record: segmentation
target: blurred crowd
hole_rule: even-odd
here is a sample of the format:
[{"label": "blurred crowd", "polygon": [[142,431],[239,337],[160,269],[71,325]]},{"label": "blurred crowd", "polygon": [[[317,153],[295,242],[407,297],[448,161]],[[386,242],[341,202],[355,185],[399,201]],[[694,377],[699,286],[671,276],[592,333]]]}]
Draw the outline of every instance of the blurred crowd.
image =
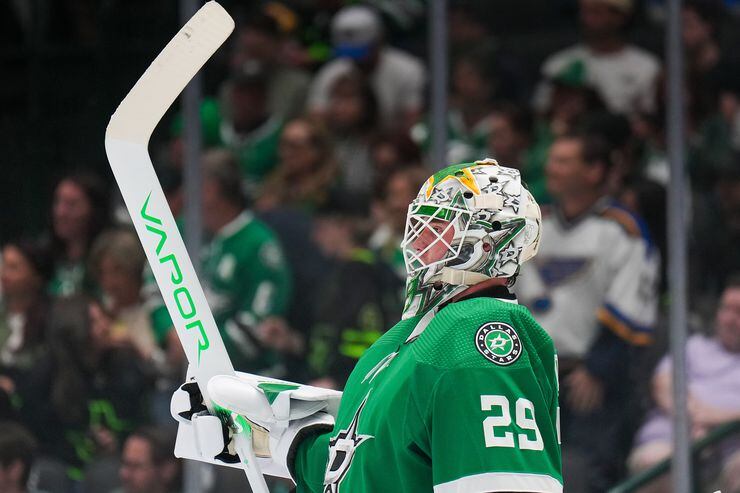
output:
[{"label": "blurred crowd", "polygon": [[[665,9],[660,1],[588,0],[554,2],[572,15],[574,44],[547,51],[534,69],[487,21],[488,1],[450,1],[448,16],[450,61],[447,158],[443,164],[429,160],[429,54],[424,51],[425,4],[414,0],[346,5],[339,1],[223,2],[237,16],[237,29],[210,69],[200,111],[204,152],[200,158],[204,247],[199,259],[200,279],[233,363],[238,370],[341,389],[358,357],[401,317],[406,273],[400,249],[407,207],[430,172],[445,165],[491,157],[519,171],[544,212],[541,254],[523,268],[514,290],[554,338],[560,357],[561,415],[566,491],[598,492],[670,456],[672,402],[667,322],[669,277],[667,273],[666,192],[672,181],[666,146],[666,67],[661,53],[633,33],[664,31]],[[70,167],[55,185],[46,231],[3,241],[0,268],[0,492],[165,493],[183,489],[181,464],[173,459],[169,397],[184,378],[187,362],[127,212],[108,174]],[[731,2],[687,0],[682,9],[685,74],[687,177],[685,216],[689,232],[689,306],[692,334],[687,348],[690,416],[695,440],[718,425],[740,419],[740,66],[732,32],[740,23]],[[182,116],[175,111],[151,153],[177,224],[185,230],[183,172],[186,150]],[[701,476],[704,487],[740,492],[740,445],[726,441],[714,448]],[[94,7],[87,1],[67,1],[62,13],[78,20],[66,35],[94,44]],[[34,28],[22,1],[5,8],[3,36],[10,39]],[[228,478],[214,478],[205,487],[228,492]],[[649,491],[669,491],[670,485],[658,482]],[[55,34],[53,15],[41,26]],[[548,46],[545,34],[536,51]]]}]

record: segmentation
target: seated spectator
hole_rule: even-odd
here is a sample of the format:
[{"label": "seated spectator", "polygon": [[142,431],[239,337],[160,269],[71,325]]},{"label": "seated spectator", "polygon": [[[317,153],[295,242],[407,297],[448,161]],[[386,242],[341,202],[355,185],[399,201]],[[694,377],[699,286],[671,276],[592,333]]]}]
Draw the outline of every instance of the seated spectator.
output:
[{"label": "seated spectator", "polygon": [[290,66],[285,63],[284,48],[284,35],[277,20],[271,15],[259,12],[250,14],[244,24],[237,28],[231,55],[230,65],[234,71],[248,71],[261,68],[267,80],[267,112],[285,121],[299,116],[303,111],[310,81],[310,75],[302,70]]},{"label": "seated spectator", "polygon": [[428,177],[428,171],[421,167],[410,167],[395,170],[387,179],[381,195],[374,205],[374,214],[375,228],[368,241],[369,248],[378,255],[383,262],[392,267],[397,276],[399,283],[399,294],[401,302],[405,297],[403,290],[407,276],[404,260],[400,245],[404,235],[409,204],[416,196],[419,190]]},{"label": "seated spectator", "polygon": [[276,163],[278,142],[284,122],[278,115],[271,114],[267,105],[268,79],[261,69],[247,67],[238,72],[225,82],[221,91],[221,107],[222,117],[220,127],[220,138],[224,146],[236,154],[243,178],[249,192],[253,191],[273,169]]},{"label": "seated spectator", "polygon": [[740,154],[735,157],[735,169],[724,170],[714,187],[712,194],[695,204],[693,222],[696,226],[690,242],[691,259],[690,268],[692,307],[708,322],[712,317],[711,310],[707,309],[719,296],[725,287],[730,273],[740,272],[740,256],[737,252],[740,244]]},{"label": "seated spectator", "polygon": [[0,421],[0,492],[7,493],[42,493],[29,487],[29,479],[37,448],[36,441],[29,431],[20,425],[5,421]]},{"label": "seated spectator", "polygon": [[337,165],[329,135],[325,127],[317,121],[305,118],[299,118],[288,123],[280,137],[279,156],[275,169],[269,176],[260,190],[256,199],[255,208],[262,211],[280,207],[291,207],[312,211],[326,202],[337,175]]},{"label": "seated spectator", "polygon": [[[716,426],[740,419],[740,278],[736,277],[729,281],[720,299],[720,304],[716,313],[715,330],[712,335],[695,334],[689,337],[686,348],[688,403],[692,437],[699,439]],[[629,460],[630,469],[635,473],[650,468],[672,454],[672,424],[673,404],[671,364],[670,356],[665,356],[655,370],[652,381],[652,392],[656,407],[651,412],[635,438],[636,443]],[[720,454],[723,466],[723,483],[721,491],[734,492],[740,488],[740,448],[735,443],[722,447]],[[667,480],[650,485],[650,492],[671,491]]]},{"label": "seated spectator", "polygon": [[[528,148],[530,142],[533,123],[530,114],[514,105],[506,104],[500,104],[495,106],[488,117],[489,127],[489,132],[487,136],[487,154],[497,160],[501,165],[518,169],[526,176]],[[527,182],[530,193],[532,190],[531,182]]]},{"label": "seated spectator", "polygon": [[288,309],[291,294],[290,273],[281,248],[273,232],[246,209],[246,198],[240,185],[238,167],[232,154],[224,150],[210,150],[202,156],[203,173],[202,190],[203,224],[210,239],[205,246],[202,262],[202,280],[205,293],[228,352],[236,369],[277,376],[285,371],[278,355],[262,348],[255,330],[258,324],[267,317],[284,315]]},{"label": "seated spectator", "polygon": [[586,81],[596,89],[605,102],[609,111],[630,115],[640,112],[649,112],[655,110],[655,85],[661,67],[656,57],[637,47],[628,43],[626,35],[626,28],[633,9],[633,0],[579,0],[580,14],[583,42],[551,55],[542,65],[542,75],[543,79],[536,91],[534,103],[537,110],[543,113],[548,106],[552,94],[552,86],[548,81],[565,70],[578,70],[583,72]]},{"label": "seated spectator", "polygon": [[371,143],[378,127],[378,109],[375,94],[365,77],[356,69],[337,77],[330,89],[330,97],[327,111],[326,120],[334,145],[334,151],[340,170],[340,190],[355,200],[367,203],[371,194],[374,177],[371,156]]},{"label": "seated spectator", "polygon": [[422,167],[422,153],[420,147],[405,133],[381,133],[376,135],[371,145],[371,154],[374,171],[373,197],[381,196],[391,174],[402,168]]},{"label": "seated spectator", "polygon": [[124,443],[119,474],[122,486],[112,493],[175,493],[181,491],[181,461],[175,458],[173,454],[175,436],[166,429],[160,428],[141,428],[129,435]]},{"label": "seated spectator", "polygon": [[652,343],[652,335],[657,315],[658,257],[640,221],[608,197],[606,192],[611,166],[611,148],[603,138],[582,134],[568,134],[557,139],[552,146],[546,168],[547,188],[555,200],[553,207],[543,208],[540,251],[534,261],[523,265],[515,289],[520,298],[551,336],[558,352],[559,364],[564,475],[565,482],[583,480],[587,485],[583,491],[606,491],[622,474],[620,468],[627,451],[623,438],[629,434],[635,396],[633,391],[634,371],[642,348]]},{"label": "seated spectator", "polygon": [[79,173],[64,177],[55,188],[53,202],[50,248],[55,256],[55,272],[50,284],[50,290],[53,295],[69,296],[91,289],[91,282],[86,272],[87,256],[92,242],[108,223],[109,198],[105,185],[97,176],[86,173]]},{"label": "seated spectator", "polygon": [[23,399],[26,384],[25,377],[39,361],[47,356],[48,348],[46,339],[49,316],[50,301],[46,293],[46,287],[53,271],[52,259],[48,252],[36,242],[27,239],[7,243],[2,250],[2,260],[0,264],[0,283],[3,295],[0,305],[0,419],[7,418],[14,413],[8,406],[9,401]]},{"label": "seated spectator", "polygon": [[[450,102],[447,114],[447,123],[448,143],[447,162],[472,162],[486,156],[486,141],[490,131],[490,122],[488,117],[493,108],[494,97],[498,86],[498,77],[495,64],[490,60],[494,57],[488,52],[479,48],[460,57],[454,64],[452,70]],[[428,122],[423,122],[414,126],[411,133],[415,140],[425,147],[429,148],[431,139]]]},{"label": "seated spectator", "polygon": [[370,225],[351,213],[330,212],[318,218],[313,236],[322,251],[332,262],[325,279],[320,283],[322,294],[317,309],[316,322],[310,334],[308,360],[311,371],[316,380],[311,384],[329,388],[342,389],[357,360],[387,329],[389,321],[400,315],[402,307],[394,292],[399,286],[391,269],[365,246]]},{"label": "seated spectator", "polygon": [[380,119],[384,129],[408,129],[417,121],[422,111],[425,77],[424,68],[420,60],[402,51],[385,44],[383,40],[383,27],[379,16],[376,11],[367,6],[346,6],[333,17],[331,28],[333,45],[337,58],[321,68],[314,79],[309,93],[308,106],[309,112],[320,117],[325,117],[329,106],[330,88],[338,77],[355,67],[368,77],[378,99]]},{"label": "seated spectator", "polygon": [[26,425],[36,430],[41,454],[55,458],[65,465],[69,479],[82,480],[84,467],[93,459],[116,454],[122,437],[144,421],[152,383],[143,361],[132,348],[111,344],[110,325],[101,322],[98,313],[84,297],[61,299],[52,309],[48,336],[50,356],[39,362],[27,377],[29,390],[24,397],[21,417]]},{"label": "seated spectator", "polygon": [[[94,310],[100,310],[99,316],[109,325],[110,344],[133,347],[143,359],[156,365],[163,366],[165,358],[162,348],[169,344],[175,344],[179,351],[173,354],[183,355],[171,319],[159,320],[154,317],[155,306],[148,306],[142,298],[142,276],[146,263],[146,258],[135,232],[126,229],[108,230],[101,234],[93,245],[90,256],[91,271],[101,290],[102,298],[101,306],[96,306]],[[183,363],[181,356],[172,366],[177,366]]]},{"label": "seated spectator", "polygon": [[544,112],[536,123],[533,132],[533,138],[529,153],[526,169],[526,173],[531,182],[527,182],[536,200],[541,204],[547,204],[552,200],[547,192],[545,181],[545,168],[550,151],[550,147],[557,138],[568,133],[581,131],[588,116],[605,110],[604,102],[597,92],[584,77],[584,73],[580,70],[565,70],[551,78],[551,96]]}]

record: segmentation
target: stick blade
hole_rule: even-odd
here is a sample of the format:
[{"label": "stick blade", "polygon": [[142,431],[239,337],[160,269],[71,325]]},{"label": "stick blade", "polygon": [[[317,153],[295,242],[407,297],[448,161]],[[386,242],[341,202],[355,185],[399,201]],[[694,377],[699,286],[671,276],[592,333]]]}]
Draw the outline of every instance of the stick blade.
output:
[{"label": "stick blade", "polygon": [[209,1],[186,23],[154,60],[121,103],[112,116],[106,131],[106,138],[139,143],[146,146],[155,127],[165,113],[187,84],[228,37],[234,28],[234,22],[230,15],[216,1]]}]

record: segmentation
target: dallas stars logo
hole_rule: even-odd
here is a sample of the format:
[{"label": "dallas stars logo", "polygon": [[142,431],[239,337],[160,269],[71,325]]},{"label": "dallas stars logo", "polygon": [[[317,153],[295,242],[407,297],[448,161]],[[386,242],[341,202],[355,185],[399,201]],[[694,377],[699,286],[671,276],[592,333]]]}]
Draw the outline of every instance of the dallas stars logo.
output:
[{"label": "dallas stars logo", "polygon": [[507,324],[499,322],[490,322],[481,326],[477,331],[475,337],[476,348],[485,358],[494,363],[501,366],[506,366],[512,364],[520,357],[522,349],[521,341],[517,333],[512,327]]},{"label": "dallas stars logo", "polygon": [[324,488],[323,493],[337,493],[339,488],[339,484],[349,470],[353,458],[357,447],[365,441],[375,437],[368,435],[360,434],[357,432],[360,416],[369,396],[369,392],[365,397],[355,413],[349,426],[344,430],[340,430],[338,434],[329,441],[329,458],[324,480]]}]

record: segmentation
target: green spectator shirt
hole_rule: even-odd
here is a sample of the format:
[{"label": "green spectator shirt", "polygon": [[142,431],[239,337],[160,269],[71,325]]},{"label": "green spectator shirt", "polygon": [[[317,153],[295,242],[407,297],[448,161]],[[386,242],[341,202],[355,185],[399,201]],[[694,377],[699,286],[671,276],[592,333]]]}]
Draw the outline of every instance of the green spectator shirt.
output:
[{"label": "green spectator shirt", "polygon": [[562,492],[562,481],[558,418],[557,359],[552,341],[524,307],[496,298],[480,297],[449,304],[435,314],[431,312],[399,322],[362,356],[347,382],[333,432],[309,436],[297,448],[294,465],[298,492],[350,493],[377,492],[486,492],[493,491]]},{"label": "green spectator shirt", "polygon": [[279,244],[273,232],[250,213],[245,211],[219,231],[207,246],[202,265],[204,290],[215,319],[235,367],[242,371],[266,370],[274,361],[273,355],[257,346],[253,330],[259,322],[269,316],[286,314],[290,299],[290,272]]}]

